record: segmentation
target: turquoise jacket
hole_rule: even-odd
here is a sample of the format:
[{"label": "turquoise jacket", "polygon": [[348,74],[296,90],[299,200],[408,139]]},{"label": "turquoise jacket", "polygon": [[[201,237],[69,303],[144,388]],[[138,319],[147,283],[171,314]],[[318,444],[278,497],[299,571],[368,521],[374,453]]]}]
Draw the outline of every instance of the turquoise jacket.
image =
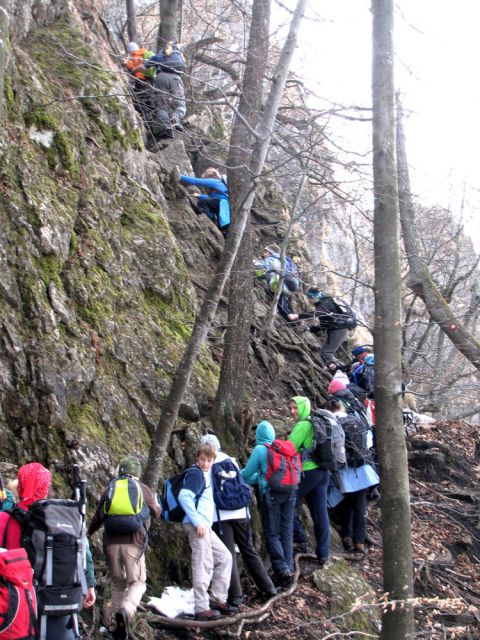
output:
[{"label": "turquoise jacket", "polygon": [[298,420],[288,438],[295,446],[297,452],[301,454],[302,460],[302,471],[306,471],[318,468],[317,464],[310,460],[304,460],[304,451],[313,448],[314,440],[314,433],[313,426],[310,420],[311,406],[310,400],[306,397],[300,396],[296,396],[290,399],[298,406]]},{"label": "turquoise jacket", "polygon": [[275,431],[273,426],[267,421],[262,421],[257,425],[256,432],[256,445],[245,467],[241,472],[246,482],[251,485],[258,484],[262,494],[266,492],[267,485],[265,478],[267,471],[267,459],[268,447],[264,445],[271,444],[275,439]]}]

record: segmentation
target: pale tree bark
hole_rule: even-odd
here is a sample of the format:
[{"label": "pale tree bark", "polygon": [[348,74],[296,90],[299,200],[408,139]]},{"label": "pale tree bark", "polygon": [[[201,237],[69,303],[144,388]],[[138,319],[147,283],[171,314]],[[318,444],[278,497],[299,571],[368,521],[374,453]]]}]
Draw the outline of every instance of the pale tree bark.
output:
[{"label": "pale tree bark", "polygon": [[388,600],[397,602],[386,606],[382,619],[381,638],[385,640],[414,639],[413,607],[410,601],[413,595],[411,530],[407,457],[402,417],[401,394],[401,277],[399,216],[395,153],[395,134],[393,68],[393,0],[373,0],[373,54],[372,77],[373,125],[374,225],[375,283],[376,287],[374,340],[376,377],[375,390],[377,444],[382,480],[381,502],[383,549],[383,581]]},{"label": "pale tree bark", "polygon": [[159,4],[160,12],[160,20],[157,38],[157,47],[159,51],[170,41],[176,41],[179,39],[180,25],[181,5],[183,0],[160,0]]},{"label": "pale tree bark", "polygon": [[[229,284],[228,324],[225,334],[223,356],[219,382],[214,407],[214,421],[217,427],[227,433],[232,433],[237,439],[244,434],[243,421],[247,411],[244,405],[244,400],[248,363],[248,351],[252,313],[253,278],[252,267],[252,244],[250,216],[248,216],[244,233],[233,268]],[[265,62],[268,58],[269,38],[270,0],[254,0],[252,7],[251,26],[242,92],[239,103],[238,110],[242,117],[236,117],[233,125],[227,164],[230,206],[233,216],[237,215],[244,186],[251,180],[249,163],[254,132],[261,114]]]},{"label": "pale tree bark", "polygon": [[128,38],[129,42],[134,42],[137,40],[136,15],[135,0],[126,0],[127,27]]},{"label": "pale tree bark", "polygon": [[476,368],[480,370],[480,342],[459,319],[450,306],[430,274],[427,266],[420,254],[416,236],[415,216],[411,193],[408,166],[407,161],[400,100],[397,98],[397,148],[398,180],[400,211],[403,239],[409,267],[409,275],[407,283],[410,289],[420,297],[424,304],[430,317],[448,337],[453,344]]},{"label": "pale tree bark", "polygon": [[3,114],[4,79],[7,51],[8,30],[9,24],[9,0],[0,0],[0,119],[2,118]]},{"label": "pale tree bark", "polygon": [[278,107],[282,96],[296,44],[298,29],[308,0],[298,0],[290,25],[289,33],[282,49],[272,80],[270,90],[263,114],[258,126],[256,140],[252,150],[249,166],[249,180],[242,188],[241,195],[238,199],[239,204],[229,231],[224,249],[195,322],[190,340],[175,373],[169,393],[163,405],[161,416],[153,439],[143,480],[156,492],[163,464],[172,431],[178,416],[178,411],[188,385],[199,353],[215,315],[222,292],[233,265],[243,235],[255,194],[257,184],[263,169]]}]

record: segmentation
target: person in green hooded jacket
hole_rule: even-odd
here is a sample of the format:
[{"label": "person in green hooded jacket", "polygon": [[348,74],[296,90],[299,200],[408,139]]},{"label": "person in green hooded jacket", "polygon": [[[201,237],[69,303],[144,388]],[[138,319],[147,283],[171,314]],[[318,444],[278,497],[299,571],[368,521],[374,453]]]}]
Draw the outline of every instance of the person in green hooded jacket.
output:
[{"label": "person in green hooded jacket", "polygon": [[292,441],[302,460],[302,475],[297,494],[296,512],[294,522],[294,542],[307,546],[307,537],[299,516],[299,510],[303,499],[305,499],[313,521],[316,544],[315,550],[319,564],[323,566],[328,559],[330,536],[327,502],[327,489],[329,481],[329,472],[320,468],[309,456],[314,447],[314,429],[310,420],[311,406],[310,400],[303,396],[295,396],[290,401],[289,405],[290,411],[296,423],[288,439]]}]

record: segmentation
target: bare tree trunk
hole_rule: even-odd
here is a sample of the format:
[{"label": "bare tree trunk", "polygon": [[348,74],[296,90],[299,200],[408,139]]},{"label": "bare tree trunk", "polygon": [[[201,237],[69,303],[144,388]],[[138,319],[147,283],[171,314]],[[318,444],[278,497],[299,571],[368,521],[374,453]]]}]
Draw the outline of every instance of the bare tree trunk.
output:
[{"label": "bare tree trunk", "polygon": [[291,22],[289,33],[283,47],[272,81],[271,87],[262,118],[257,129],[257,138],[252,150],[249,166],[250,177],[248,183],[243,186],[238,211],[232,223],[224,250],[207,292],[193,328],[192,335],[175,374],[169,394],[164,403],[160,418],[149,453],[149,457],[143,480],[155,491],[157,490],[163,461],[174,425],[178,415],[179,408],[190,380],[194,365],[213,319],[225,284],[230,272],[241,242],[255,194],[257,183],[263,169],[276,116],[285,85],[297,38],[297,34],[307,0],[298,0]]},{"label": "bare tree trunk", "polygon": [[[252,267],[252,245],[250,216],[248,216],[244,235],[233,268],[229,285],[228,325],[225,335],[224,348],[220,378],[214,405],[214,420],[217,427],[234,434],[237,441],[243,437],[242,419],[248,361],[248,351],[252,313],[253,278]],[[264,61],[268,59],[269,39],[270,0],[254,0],[252,7],[251,26],[243,85],[238,110],[242,117],[236,117],[231,134],[229,154],[227,162],[229,193],[232,217],[236,217],[243,188],[250,180],[249,166],[250,152],[253,142],[253,134],[260,119],[263,95]]]},{"label": "bare tree trunk", "polygon": [[3,115],[4,77],[7,51],[9,19],[9,15],[8,11],[9,7],[9,0],[0,0],[0,120]]},{"label": "bare tree trunk", "polygon": [[478,369],[480,369],[480,342],[468,330],[464,324],[460,322],[430,274],[427,266],[421,257],[416,237],[415,217],[411,194],[409,174],[407,162],[400,100],[397,97],[397,149],[398,179],[400,203],[400,212],[404,244],[409,266],[409,275],[407,283],[410,289],[421,298],[431,319],[442,329],[456,348]]},{"label": "bare tree trunk", "polygon": [[135,42],[137,38],[136,27],[136,19],[135,0],[126,0],[127,27],[128,38],[129,42]]},{"label": "bare tree trunk", "polygon": [[157,38],[157,47],[159,51],[170,41],[175,41],[178,39],[179,31],[179,15],[181,15],[181,0],[160,0],[159,6],[160,10],[160,20]]},{"label": "bare tree trunk", "polygon": [[401,279],[398,195],[395,159],[395,136],[393,70],[393,0],[373,0],[373,58],[372,81],[373,121],[374,229],[375,276],[376,289],[374,338],[376,378],[375,389],[377,442],[382,482],[381,510],[382,519],[384,589],[390,601],[401,601],[386,607],[382,620],[382,640],[414,639],[413,607],[409,601],[413,595],[412,556],[407,456],[402,418],[401,395]]}]

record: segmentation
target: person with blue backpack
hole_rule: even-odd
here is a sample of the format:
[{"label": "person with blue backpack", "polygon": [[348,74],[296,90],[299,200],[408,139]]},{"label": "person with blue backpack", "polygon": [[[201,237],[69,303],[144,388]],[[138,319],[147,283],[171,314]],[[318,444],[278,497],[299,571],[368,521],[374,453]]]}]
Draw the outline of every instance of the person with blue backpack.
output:
[{"label": "person with blue backpack", "polygon": [[182,487],[178,496],[178,501],[185,514],[183,525],[187,533],[192,553],[192,581],[194,596],[195,619],[205,621],[214,620],[223,615],[231,615],[239,610],[227,602],[232,566],[232,554],[212,529],[215,509],[213,494],[211,469],[216,457],[216,450],[211,444],[205,443],[198,446],[195,464],[185,474]]},{"label": "person with blue backpack", "polygon": [[[242,472],[244,478],[250,485],[258,485],[260,496],[260,512],[266,548],[273,568],[273,581],[276,586],[282,588],[287,588],[291,585],[293,576],[293,521],[297,489],[299,477],[299,464],[296,472],[287,478],[279,473],[272,475],[273,467],[270,461],[277,456],[279,462],[278,467],[288,468],[291,464],[290,460],[297,454],[293,446],[289,456],[282,455],[277,451],[274,443],[290,444],[276,439],[275,428],[265,419],[256,426],[256,445]],[[282,489],[281,485],[284,480],[289,480]],[[274,482],[278,478],[279,482]]]},{"label": "person with blue backpack", "polygon": [[217,226],[223,235],[227,235],[230,223],[230,212],[228,188],[227,184],[217,169],[213,167],[208,167],[203,173],[201,178],[197,178],[181,174],[179,180],[180,184],[197,186],[205,189],[208,193],[196,193],[197,201],[196,209],[201,214],[207,215]]},{"label": "person with blue backpack", "polygon": [[[275,292],[280,280],[280,274],[282,270],[282,264],[280,255],[281,251],[279,246],[275,244],[271,244],[264,247],[261,258],[255,259],[253,262],[254,271],[256,276],[266,280],[268,284],[268,291],[272,296]],[[292,312],[289,299],[289,295],[298,289],[298,270],[293,271],[296,266],[292,259],[287,256],[286,258],[282,291],[278,300],[277,309],[286,320]]]},{"label": "person with blue backpack", "polygon": [[213,529],[220,539],[232,554],[232,570],[227,602],[234,606],[240,605],[243,601],[242,587],[236,558],[235,545],[237,545],[246,568],[255,583],[261,598],[268,599],[276,595],[276,589],[264,566],[263,562],[256,550],[253,543],[251,522],[249,508],[252,499],[251,488],[244,480],[235,460],[222,451],[218,438],[213,434],[207,434],[201,437],[201,444],[209,443],[214,447],[217,454],[211,472],[215,508]]}]

